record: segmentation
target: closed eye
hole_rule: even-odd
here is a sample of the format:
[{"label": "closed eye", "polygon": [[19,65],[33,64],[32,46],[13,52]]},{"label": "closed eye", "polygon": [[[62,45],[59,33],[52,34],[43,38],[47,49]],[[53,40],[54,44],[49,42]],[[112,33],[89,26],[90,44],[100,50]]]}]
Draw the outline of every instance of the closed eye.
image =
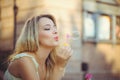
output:
[{"label": "closed eye", "polygon": [[43,30],[50,30],[50,28],[46,28]]}]

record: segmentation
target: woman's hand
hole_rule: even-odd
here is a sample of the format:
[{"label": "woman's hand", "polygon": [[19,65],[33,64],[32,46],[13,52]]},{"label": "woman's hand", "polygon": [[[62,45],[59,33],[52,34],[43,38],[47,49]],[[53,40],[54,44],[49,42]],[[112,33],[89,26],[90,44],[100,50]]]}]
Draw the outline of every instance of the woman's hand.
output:
[{"label": "woman's hand", "polygon": [[65,71],[65,67],[72,54],[72,50],[69,45],[65,44],[61,46],[63,46],[64,47],[59,47],[59,49],[57,49],[57,54],[56,52],[55,61],[56,59],[55,64],[53,74],[54,75],[51,80],[61,80],[61,79],[64,75]]},{"label": "woman's hand", "polygon": [[72,54],[72,48],[71,50],[70,46],[62,46],[64,47],[60,47],[57,51],[56,58],[56,66],[61,67],[63,67],[63,69],[66,65]]}]

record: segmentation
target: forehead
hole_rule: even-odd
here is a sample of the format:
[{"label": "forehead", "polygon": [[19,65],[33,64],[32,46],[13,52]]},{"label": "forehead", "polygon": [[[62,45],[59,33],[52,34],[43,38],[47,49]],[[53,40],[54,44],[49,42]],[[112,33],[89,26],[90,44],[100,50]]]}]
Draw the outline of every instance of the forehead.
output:
[{"label": "forehead", "polygon": [[39,24],[39,25],[43,25],[48,24],[54,25],[54,23],[51,19],[46,17],[42,17],[41,19],[40,17]]}]

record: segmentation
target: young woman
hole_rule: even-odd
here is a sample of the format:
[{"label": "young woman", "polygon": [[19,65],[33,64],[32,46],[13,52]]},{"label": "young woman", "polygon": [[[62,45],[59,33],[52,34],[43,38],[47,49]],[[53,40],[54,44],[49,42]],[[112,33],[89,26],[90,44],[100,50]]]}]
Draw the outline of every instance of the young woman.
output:
[{"label": "young woman", "polygon": [[8,68],[5,73],[4,78],[4,80],[60,80],[62,77],[64,73],[64,69],[68,61],[71,56],[72,52],[71,48],[68,46],[58,47],[59,45],[59,38],[58,34],[55,20],[53,16],[48,14],[47,15],[45,14],[46,15],[42,15],[34,17],[26,21],[21,34],[16,44],[16,46],[13,54],[11,54],[11,55],[8,60],[9,60],[9,64]]}]

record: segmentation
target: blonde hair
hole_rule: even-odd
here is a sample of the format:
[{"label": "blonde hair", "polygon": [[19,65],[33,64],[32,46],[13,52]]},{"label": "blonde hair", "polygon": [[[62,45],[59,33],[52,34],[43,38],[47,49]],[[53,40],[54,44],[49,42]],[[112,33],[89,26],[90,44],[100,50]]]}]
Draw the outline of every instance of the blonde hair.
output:
[{"label": "blonde hair", "polygon": [[[29,52],[36,53],[36,52],[38,49],[40,44],[39,43],[38,38],[39,30],[38,32],[39,28],[38,30],[39,26],[38,23],[40,19],[40,18],[45,17],[46,17],[52,20],[54,22],[55,26],[56,24],[55,20],[53,16],[48,14],[43,15],[37,16],[27,20],[24,26],[19,38],[18,39],[16,43],[15,49],[13,54],[11,54],[8,60],[11,61],[17,53],[18,54],[25,52]],[[48,57],[46,61],[47,72],[46,76],[46,80],[51,80],[50,76],[51,78],[52,76],[52,72],[55,64],[55,60],[56,48],[52,50]]]}]

